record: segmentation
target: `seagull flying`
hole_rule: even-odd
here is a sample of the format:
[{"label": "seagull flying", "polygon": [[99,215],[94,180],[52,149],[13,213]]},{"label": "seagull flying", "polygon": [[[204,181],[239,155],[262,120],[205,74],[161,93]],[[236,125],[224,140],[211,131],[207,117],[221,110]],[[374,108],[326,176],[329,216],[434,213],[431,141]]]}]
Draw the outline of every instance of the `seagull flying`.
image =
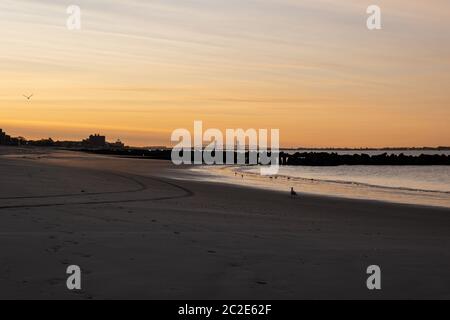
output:
[{"label": "seagull flying", "polygon": [[30,96],[22,95],[28,100],[30,100],[33,96],[33,94],[31,94]]}]

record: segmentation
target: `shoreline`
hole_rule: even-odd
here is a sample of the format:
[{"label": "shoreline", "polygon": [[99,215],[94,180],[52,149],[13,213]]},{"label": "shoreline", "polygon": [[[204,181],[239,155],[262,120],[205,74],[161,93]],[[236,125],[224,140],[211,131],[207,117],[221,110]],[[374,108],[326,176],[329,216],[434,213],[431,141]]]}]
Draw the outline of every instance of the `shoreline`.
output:
[{"label": "shoreline", "polygon": [[[291,177],[283,175],[279,175],[272,177],[264,177],[254,172],[244,171],[248,167],[232,166],[202,166],[200,167],[186,167],[191,171],[201,175],[204,178],[196,178],[201,181],[219,182],[229,184],[268,190],[272,190],[282,192],[289,192],[290,187],[294,187],[297,192],[304,195],[312,195],[353,200],[364,200],[377,201],[398,204],[406,204],[450,209],[450,192],[408,189],[373,185],[361,183],[345,182],[295,177]],[[241,174],[245,177],[241,179]]]}]

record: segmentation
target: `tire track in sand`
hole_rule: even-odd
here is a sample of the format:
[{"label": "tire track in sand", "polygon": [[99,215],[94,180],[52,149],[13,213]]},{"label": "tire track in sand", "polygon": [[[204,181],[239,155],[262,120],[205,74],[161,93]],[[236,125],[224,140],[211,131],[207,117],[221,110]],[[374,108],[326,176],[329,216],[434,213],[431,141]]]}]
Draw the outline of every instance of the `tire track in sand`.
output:
[{"label": "tire track in sand", "polygon": [[[150,179],[156,182],[168,185],[176,189],[183,191],[183,194],[171,196],[171,195],[152,198],[129,199],[117,200],[103,200],[85,201],[66,203],[63,202],[59,203],[29,204],[0,206],[0,210],[23,208],[30,208],[53,207],[63,206],[82,205],[114,204],[127,203],[157,201],[169,200],[185,198],[195,196],[194,192],[173,182],[170,182],[162,178],[150,177],[144,177]],[[110,172],[106,172],[106,173],[118,176],[132,181],[141,186],[137,189],[125,191],[118,191],[94,193],[73,194],[46,196],[19,197],[5,198],[0,198],[2,200],[46,199],[79,196],[101,195],[118,194],[138,193],[147,190],[149,186],[133,177],[123,175]]]}]

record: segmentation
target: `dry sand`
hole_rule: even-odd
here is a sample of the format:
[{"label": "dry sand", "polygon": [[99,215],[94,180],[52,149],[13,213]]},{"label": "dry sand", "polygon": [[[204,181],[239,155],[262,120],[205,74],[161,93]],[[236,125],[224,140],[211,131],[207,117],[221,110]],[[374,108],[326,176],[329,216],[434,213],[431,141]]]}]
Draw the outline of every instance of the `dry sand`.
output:
[{"label": "dry sand", "polygon": [[[445,209],[303,195],[293,200],[285,193],[195,181],[181,168],[174,168],[169,162],[103,157],[71,152],[53,152],[37,149],[0,148],[0,298],[7,299],[227,299],[335,299],[426,298],[450,299],[450,209]],[[66,267],[75,264],[82,268],[82,292],[69,292],[66,287]],[[373,263],[382,267],[382,290],[374,292],[366,288],[366,268]],[[178,180],[172,177],[183,177],[188,179]]]}]

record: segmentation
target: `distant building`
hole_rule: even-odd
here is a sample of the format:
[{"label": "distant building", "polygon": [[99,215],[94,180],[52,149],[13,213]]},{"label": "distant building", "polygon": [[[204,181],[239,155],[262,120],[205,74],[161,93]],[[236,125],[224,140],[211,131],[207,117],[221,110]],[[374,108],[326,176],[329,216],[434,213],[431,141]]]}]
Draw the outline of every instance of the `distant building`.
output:
[{"label": "distant building", "polygon": [[125,147],[124,142],[123,144],[119,138],[115,143],[109,143],[109,147],[113,149],[120,150],[124,149]]},{"label": "distant building", "polygon": [[88,138],[81,141],[54,141],[52,138],[36,140],[27,140],[22,137],[12,137],[8,135],[0,128],[0,145],[19,146],[24,145],[42,147],[52,147],[83,150],[84,149],[119,150],[123,150],[128,148],[123,142],[118,139],[115,143],[109,143],[106,141],[106,137],[99,134],[94,134],[89,136]]},{"label": "distant building", "polygon": [[148,146],[146,147],[142,147],[142,149],[145,149],[149,151],[157,151],[166,150],[170,149],[165,146]]},{"label": "distant building", "polygon": [[84,145],[90,148],[105,148],[107,144],[106,141],[106,137],[98,134],[94,134],[96,135],[90,135],[89,138],[83,141]]},{"label": "distant building", "polygon": [[11,142],[11,137],[4,132],[2,131],[4,130],[0,129],[0,145],[9,145]]}]

